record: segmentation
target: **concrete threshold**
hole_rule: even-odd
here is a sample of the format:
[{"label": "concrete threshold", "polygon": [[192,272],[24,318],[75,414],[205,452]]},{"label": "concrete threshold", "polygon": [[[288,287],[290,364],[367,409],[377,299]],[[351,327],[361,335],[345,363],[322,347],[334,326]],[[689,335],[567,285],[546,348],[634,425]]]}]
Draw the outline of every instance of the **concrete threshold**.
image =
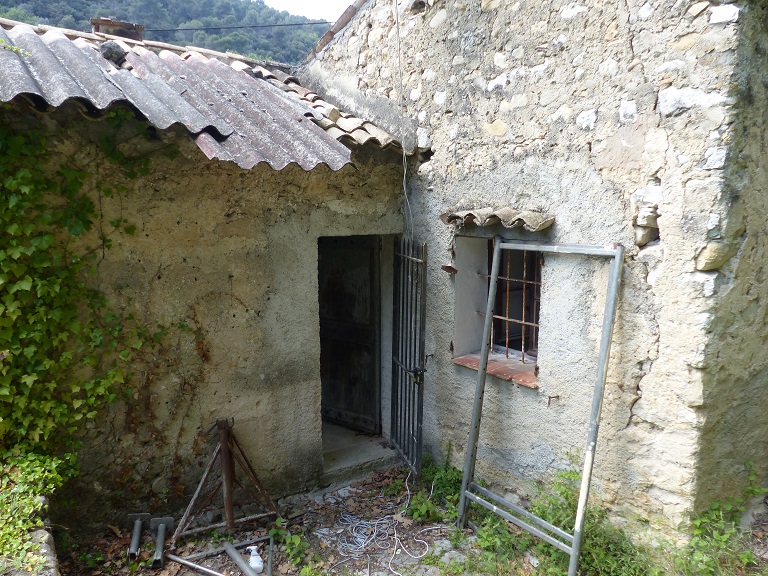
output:
[{"label": "concrete threshold", "polygon": [[371,436],[333,424],[323,422],[323,451],[324,471],[320,482],[321,486],[325,486],[351,480],[367,474],[372,471],[388,468],[398,464],[400,460],[395,450],[391,449],[383,438],[379,436]]}]

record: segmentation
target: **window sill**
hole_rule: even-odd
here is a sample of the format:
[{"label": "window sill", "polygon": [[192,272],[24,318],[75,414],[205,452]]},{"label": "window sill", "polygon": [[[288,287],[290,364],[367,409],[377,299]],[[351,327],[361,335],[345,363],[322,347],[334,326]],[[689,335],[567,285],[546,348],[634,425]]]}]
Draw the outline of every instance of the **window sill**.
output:
[{"label": "window sill", "polygon": [[[507,381],[511,381],[522,386],[533,389],[538,389],[537,378],[535,372],[536,365],[533,362],[524,364],[517,359],[508,358],[502,353],[493,352],[489,354],[486,372],[491,375]],[[475,370],[479,370],[480,357],[480,353],[473,353],[453,358],[453,363]]]}]

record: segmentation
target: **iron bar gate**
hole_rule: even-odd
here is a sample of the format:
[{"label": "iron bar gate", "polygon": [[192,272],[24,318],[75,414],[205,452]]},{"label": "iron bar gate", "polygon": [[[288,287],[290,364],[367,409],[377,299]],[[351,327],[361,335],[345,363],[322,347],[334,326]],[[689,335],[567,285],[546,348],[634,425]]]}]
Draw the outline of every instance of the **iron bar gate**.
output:
[{"label": "iron bar gate", "polygon": [[[582,542],[586,508],[590,487],[612,336],[619,294],[624,248],[619,244],[609,247],[581,245],[551,244],[511,241],[497,237],[495,241],[484,328],[470,431],[468,441],[458,515],[458,527],[466,526],[469,501],[475,502],[570,555],[568,576],[576,576]],[[609,258],[611,262],[608,283],[589,428],[574,529],[572,534],[553,525],[475,483],[474,477],[490,343],[491,324],[502,250],[523,250],[559,254],[583,255]]]},{"label": "iron bar gate", "polygon": [[392,390],[391,421],[391,442],[409,466],[418,480],[421,473],[423,398],[425,363],[426,275],[427,244],[418,244],[406,237],[395,241],[394,273]]}]

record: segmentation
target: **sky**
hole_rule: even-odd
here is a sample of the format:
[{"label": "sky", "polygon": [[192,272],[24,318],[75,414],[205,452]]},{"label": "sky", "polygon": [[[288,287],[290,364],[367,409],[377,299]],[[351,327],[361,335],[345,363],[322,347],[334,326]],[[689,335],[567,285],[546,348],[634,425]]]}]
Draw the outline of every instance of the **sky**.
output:
[{"label": "sky", "polygon": [[329,21],[335,23],[347,7],[352,4],[355,0],[264,0],[266,5],[279,10],[283,10],[295,15],[304,16],[308,18]]}]

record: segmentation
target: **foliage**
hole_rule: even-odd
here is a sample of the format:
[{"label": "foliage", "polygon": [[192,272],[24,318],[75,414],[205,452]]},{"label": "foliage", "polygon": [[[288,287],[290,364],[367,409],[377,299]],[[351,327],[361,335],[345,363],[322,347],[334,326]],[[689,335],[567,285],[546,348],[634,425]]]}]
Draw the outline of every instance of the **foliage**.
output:
[{"label": "foliage", "polygon": [[43,505],[42,498],[51,494],[72,471],[71,462],[63,459],[31,453],[15,455],[5,452],[2,456],[0,467],[0,573],[5,573],[10,568],[27,568],[31,570],[38,567],[42,561],[34,552],[35,547],[26,534],[42,524],[41,514]]},{"label": "foliage", "polygon": [[[567,574],[568,556],[483,508],[470,506],[470,518],[478,527],[477,542],[481,554],[470,555],[466,562],[441,566],[445,573],[464,573],[519,574],[526,554],[532,554],[540,561],[536,574],[561,575]],[[646,552],[633,544],[624,533],[609,522],[606,511],[598,506],[590,506],[586,516],[585,533],[580,560],[580,575],[620,576],[659,575],[663,572],[656,568]],[[547,521],[568,531],[573,529],[578,498],[579,472],[569,470],[558,473],[553,482],[540,490],[530,506],[531,512]],[[451,518],[456,518],[456,509],[461,489],[462,476],[460,471],[450,466],[448,461],[439,466],[426,459],[423,474],[426,485],[431,486],[431,497],[428,502],[439,501]],[[426,502],[421,491],[414,498],[418,510]],[[457,545],[461,544],[463,533],[458,529],[451,539]]]},{"label": "foliage", "polygon": [[[463,476],[462,472],[451,465],[448,456],[442,465],[436,465],[428,455],[424,460],[422,475],[423,482],[430,487],[431,498],[437,500],[445,509],[445,516],[453,520],[457,518],[458,503],[461,490]],[[448,446],[447,454],[451,453],[451,445]]]},{"label": "foliage", "polygon": [[478,526],[477,541],[478,545],[483,551],[491,553],[495,557],[499,559],[504,560],[518,556],[526,551],[532,540],[530,537],[523,537],[522,535],[513,533],[506,521],[497,516],[489,516],[484,519],[482,523]]},{"label": "foliage", "polygon": [[[610,523],[605,509],[592,505],[587,510],[579,565],[581,574],[585,576],[595,575],[606,576],[650,576],[663,574],[661,570],[655,567],[646,551],[632,543],[625,533]],[[545,520],[568,531],[572,530],[575,523],[580,474],[572,470],[558,472],[549,489],[541,491],[532,501],[531,512]],[[541,561],[540,570],[542,574],[567,574],[568,558],[566,554],[543,542],[536,540],[532,552]]]},{"label": "foliage", "polygon": [[435,522],[442,520],[442,514],[428,495],[424,491],[419,491],[412,496],[406,511],[406,514],[418,522],[424,522],[428,521]]},{"label": "foliage", "polygon": [[[0,16],[30,23],[45,24],[90,32],[89,18],[94,17],[110,17],[146,25],[145,38],[184,46],[191,45],[222,51],[229,51],[261,59],[267,59],[294,64],[301,62],[317,43],[328,28],[328,24],[292,26],[284,24],[305,24],[311,20],[267,7],[262,0],[170,0],[163,2],[156,0],[70,0],[66,2],[45,0],[0,0]],[[260,26],[277,25],[281,26],[233,29],[226,27],[250,25]],[[206,28],[206,30],[178,30],[182,28]],[[149,29],[174,30],[169,32],[153,31]]]},{"label": "foliage", "polygon": [[[692,520],[693,536],[687,547],[676,552],[671,560],[660,561],[645,549],[632,543],[624,532],[612,524],[605,509],[596,505],[588,505],[579,567],[581,576],[659,576],[673,571],[682,576],[727,576],[760,573],[754,554],[740,536],[739,523],[747,502],[752,497],[765,494],[768,490],[759,486],[759,479],[754,464],[747,462],[748,485],[741,496],[713,503],[709,509]],[[438,558],[430,559],[428,563],[437,566],[446,574],[511,574],[528,573],[528,569],[516,568],[525,563],[524,556],[530,554],[539,561],[535,574],[558,576],[567,574],[569,556],[511,524],[482,507],[470,505],[469,518],[478,526],[477,544],[482,552],[468,555],[466,561],[445,563]],[[423,488],[413,496],[408,511],[416,520],[435,519],[438,513],[456,519],[456,508],[461,490],[462,474],[447,461],[438,466],[427,456],[422,470]],[[558,472],[552,483],[541,486],[530,507],[531,513],[569,532],[574,528],[581,474],[573,469]],[[450,538],[454,547],[462,546],[465,534],[457,528]],[[675,566],[660,566],[670,562]]]},{"label": "foliage", "polygon": [[[462,472],[451,466],[448,459],[441,465],[436,465],[429,455],[425,455],[422,467],[422,478],[423,488],[413,494],[406,510],[406,514],[415,520],[421,522],[429,521],[434,522],[440,521],[445,517],[455,519],[457,515],[457,507],[462,479]],[[450,453],[450,445],[447,452]]]},{"label": "foliage", "polygon": [[675,568],[679,573],[704,576],[727,575],[745,573],[749,566],[756,563],[755,555],[740,540],[739,522],[746,509],[746,503],[751,497],[765,494],[767,490],[759,486],[758,475],[752,462],[747,462],[748,482],[742,495],[722,501],[713,502],[706,511],[698,515],[692,520],[693,530],[692,537],[687,547],[677,554],[675,561]]},{"label": "foliage", "polygon": [[285,551],[288,561],[296,567],[305,559],[309,545],[303,532],[292,533],[289,529],[286,521],[279,517],[275,521],[274,527],[269,530],[268,534],[285,547]]},{"label": "foliage", "polygon": [[390,496],[396,496],[400,495],[404,488],[404,480],[401,478],[396,478],[390,483],[385,487],[383,491],[385,495]]},{"label": "foliage", "polygon": [[18,445],[34,446],[36,452],[51,453],[61,446],[61,431],[71,433],[84,419],[93,418],[103,402],[113,400],[124,377],[120,362],[128,359],[141,342],[137,337],[125,346],[125,319],[107,311],[104,296],[87,287],[83,279],[90,258],[73,251],[72,241],[91,229],[95,215],[94,204],[82,190],[87,174],[71,166],[61,166],[53,177],[46,176],[40,162],[45,152],[45,138],[41,135],[15,133],[6,126],[0,126],[0,306],[0,449],[9,450]]},{"label": "foliage", "polygon": [[[82,238],[98,222],[100,249],[108,248],[109,236],[119,228],[130,233],[130,227],[122,220],[105,225],[99,220],[93,203],[84,190],[88,174],[65,162],[47,172],[41,160],[49,156],[46,133],[13,129],[8,122],[0,124],[0,452],[1,510],[10,512],[0,522],[0,567],[11,562],[35,566],[34,546],[28,541],[28,530],[40,523],[35,513],[40,507],[38,496],[49,494],[74,472],[73,433],[105,403],[115,399],[124,381],[123,366],[143,344],[141,329],[129,327],[132,321],[108,310],[104,296],[87,286],[85,276],[98,250],[84,250]],[[117,114],[112,121],[123,122]]]}]

